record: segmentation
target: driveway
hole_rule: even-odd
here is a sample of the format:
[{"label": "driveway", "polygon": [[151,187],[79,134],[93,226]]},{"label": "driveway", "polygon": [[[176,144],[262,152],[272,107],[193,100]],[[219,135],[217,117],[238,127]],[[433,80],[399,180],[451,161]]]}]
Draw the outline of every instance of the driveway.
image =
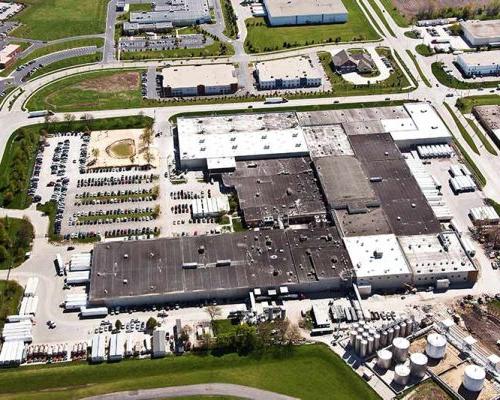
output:
[{"label": "driveway", "polygon": [[140,400],[159,399],[192,396],[233,396],[245,399],[260,400],[298,400],[295,398],[267,391],[239,385],[216,383],[211,384],[205,384],[170,387],[142,390],[120,392],[90,397],[83,400],[119,400],[123,399],[132,400]]}]

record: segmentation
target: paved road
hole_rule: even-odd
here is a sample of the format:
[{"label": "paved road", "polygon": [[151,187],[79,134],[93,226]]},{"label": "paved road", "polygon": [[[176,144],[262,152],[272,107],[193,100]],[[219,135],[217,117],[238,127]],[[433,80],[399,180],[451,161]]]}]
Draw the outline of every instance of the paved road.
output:
[{"label": "paved road", "polygon": [[192,396],[234,396],[239,398],[257,400],[297,400],[296,398],[272,392],[249,387],[245,386],[219,383],[206,384],[192,385],[133,391],[127,391],[95,396],[86,398],[83,400],[140,400],[159,399]]},{"label": "paved road", "polygon": [[107,12],[105,34],[105,41],[103,53],[103,63],[108,63],[114,61],[116,58],[115,45],[115,41],[114,37],[115,33],[116,11],[116,0],[110,0],[107,7]]}]

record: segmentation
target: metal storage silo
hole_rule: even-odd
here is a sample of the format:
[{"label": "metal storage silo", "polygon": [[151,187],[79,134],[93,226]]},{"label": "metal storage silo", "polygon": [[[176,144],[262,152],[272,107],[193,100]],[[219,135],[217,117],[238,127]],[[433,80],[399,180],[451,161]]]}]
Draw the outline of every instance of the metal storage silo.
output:
[{"label": "metal storage silo", "polygon": [[351,330],[350,333],[350,340],[349,342],[351,347],[354,348],[355,344],[355,342],[357,334],[356,330]]},{"label": "metal storage silo", "polygon": [[374,339],[371,335],[367,340],[368,345],[367,348],[367,354],[372,354],[374,350]]},{"label": "metal storage silo", "polygon": [[425,374],[428,361],[428,358],[422,353],[413,353],[410,357],[410,367],[411,375],[412,375],[418,378],[423,378]]},{"label": "metal storage silo", "polygon": [[388,341],[388,334],[386,330],[385,330],[381,332],[380,345],[383,346],[387,346],[389,342]]},{"label": "metal storage silo", "polygon": [[407,336],[411,335],[413,332],[413,322],[409,317],[407,320],[406,318],[407,330]]},{"label": "metal storage silo", "polygon": [[360,342],[359,356],[361,357],[365,357],[367,353],[367,348],[368,344],[367,340],[362,339]]},{"label": "metal storage silo", "polygon": [[384,369],[386,369],[390,368],[392,361],[392,353],[388,350],[384,349],[377,351],[377,364],[376,362],[377,367]]},{"label": "metal storage silo", "polygon": [[403,364],[398,364],[400,365],[396,365],[395,370],[394,378],[394,382],[402,386],[404,386],[408,383],[410,375],[410,370],[407,366]]},{"label": "metal storage silo", "polygon": [[380,347],[380,339],[381,337],[379,333],[377,333],[373,336],[374,340],[374,351],[378,350]]},{"label": "metal storage silo", "polygon": [[407,358],[410,345],[409,341],[404,338],[398,337],[393,340],[392,344],[393,348],[393,357],[396,363],[400,363],[406,361]]},{"label": "metal storage silo", "polygon": [[394,330],[393,328],[389,328],[387,331],[388,335],[388,344],[391,344],[394,338]]},{"label": "metal storage silo", "polygon": [[443,335],[436,333],[432,333],[427,336],[427,342],[425,351],[428,357],[435,359],[439,359],[443,358],[446,352],[446,347],[447,343],[446,339]]},{"label": "metal storage silo", "polygon": [[356,353],[359,353],[360,345],[362,338],[362,336],[361,335],[357,335],[355,340],[355,344],[354,348]]},{"label": "metal storage silo", "polygon": [[397,324],[393,327],[394,333],[394,338],[402,336],[401,335],[400,330],[400,326]]},{"label": "metal storage silo", "polygon": [[370,336],[374,336],[376,332],[377,331],[373,328],[369,328],[368,331],[368,332]]},{"label": "metal storage silo", "polygon": [[485,376],[486,376],[484,368],[477,365],[471,364],[466,367],[464,371],[463,384],[466,389],[473,392],[477,392],[481,391],[484,385]]},{"label": "metal storage silo", "polygon": [[400,326],[400,336],[402,337],[406,337],[407,335],[407,324],[405,322],[401,322],[399,326]]}]

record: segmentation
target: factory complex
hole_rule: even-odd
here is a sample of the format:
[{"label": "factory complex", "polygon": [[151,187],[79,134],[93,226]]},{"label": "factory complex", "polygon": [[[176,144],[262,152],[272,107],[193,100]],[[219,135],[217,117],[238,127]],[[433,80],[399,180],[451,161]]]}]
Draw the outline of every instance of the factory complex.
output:
[{"label": "factory complex", "polygon": [[[477,269],[458,235],[443,230],[438,217],[421,188],[421,178],[408,163],[409,153],[402,153],[398,144],[408,152],[424,143],[448,143],[451,135],[427,103],[410,103],[403,106],[332,111],[263,113],[178,118],[176,130],[179,164],[182,169],[202,171],[219,185],[222,194],[236,196],[242,221],[250,231],[217,235],[154,239],[146,241],[102,243],[94,247],[90,283],[89,304],[110,306],[218,299],[232,300],[244,298],[255,288],[277,292],[283,287],[292,294],[344,290],[356,283],[363,295],[378,291],[404,290],[409,287],[434,285],[443,287],[471,285],[477,279]],[[211,207],[218,216],[229,208],[215,199],[196,201],[192,212],[202,216],[198,210]]]},{"label": "factory complex", "polygon": [[346,22],[348,18],[348,12],[341,0],[314,0],[305,2],[298,0],[264,0],[264,4],[266,9],[269,22],[271,26],[294,25],[318,24],[341,23]]}]

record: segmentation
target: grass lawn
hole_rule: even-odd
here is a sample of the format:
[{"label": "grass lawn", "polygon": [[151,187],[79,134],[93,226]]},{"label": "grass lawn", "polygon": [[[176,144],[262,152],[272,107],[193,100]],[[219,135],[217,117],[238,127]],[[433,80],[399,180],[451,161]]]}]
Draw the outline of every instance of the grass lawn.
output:
[{"label": "grass lawn", "polygon": [[376,40],[380,38],[365,17],[356,0],[342,0],[349,13],[348,22],[341,24],[309,25],[298,26],[272,27],[268,26],[264,18],[250,18],[245,21],[247,26],[248,32],[245,44],[247,51],[251,53],[269,52],[292,47],[297,47],[322,43],[345,42],[371,40]]},{"label": "grass lawn", "polygon": [[15,218],[2,218],[0,221],[0,233],[1,231],[0,245],[6,249],[5,257],[0,263],[0,269],[14,268],[20,265],[25,259],[25,254],[31,250],[31,243],[34,236],[34,232],[33,227],[28,220]]},{"label": "grass lawn", "polygon": [[389,13],[394,20],[398,26],[405,28],[410,26],[410,24],[407,18],[393,5],[392,0],[380,0],[383,5],[388,13]]},{"label": "grass lawn", "polygon": [[372,24],[374,25],[378,32],[382,33],[383,32],[380,26],[374,18],[373,16],[368,10],[363,2],[359,2],[361,3],[358,3],[368,16],[369,19]]},{"label": "grass lawn", "polygon": [[414,39],[419,39],[419,37],[415,31],[412,30],[404,32],[404,35],[409,38]]},{"label": "grass lawn", "polygon": [[234,324],[233,325],[232,320],[228,319],[219,319],[213,321],[213,328],[215,336],[223,334],[230,334],[234,333],[239,325],[238,323]]},{"label": "grass lawn", "polygon": [[236,20],[236,16],[230,0],[221,0],[221,5],[225,26],[225,28],[223,32],[227,37],[232,39],[236,39],[238,33],[238,29]]},{"label": "grass lawn", "polygon": [[369,85],[355,85],[347,81],[340,75],[333,70],[332,65],[332,57],[330,52],[322,52],[318,53],[322,65],[332,85],[332,91],[331,95],[341,96],[358,95],[377,94],[401,92],[404,87],[410,86],[409,82],[393,58],[389,50],[382,48],[377,48],[377,52],[383,56],[390,59],[394,67],[394,72],[387,80]]},{"label": "grass lawn", "polygon": [[103,33],[105,28],[105,24],[107,0],[87,0],[83,1],[65,0],[21,0],[27,7],[13,19],[23,24],[12,32],[12,36],[48,41],[66,37]]},{"label": "grass lawn", "polygon": [[473,96],[463,97],[457,100],[456,105],[460,110],[463,114],[471,113],[473,107],[481,105],[500,105],[500,95],[496,94],[489,94],[491,95],[477,96]]},{"label": "grass lawn", "polygon": [[460,132],[465,141],[467,142],[470,147],[476,154],[480,154],[479,150],[473,140],[473,139],[459,120],[454,113],[451,108],[447,103],[443,103],[452,117]]},{"label": "grass lawn", "polygon": [[406,50],[407,53],[412,60],[421,78],[425,85],[431,88],[432,86],[425,75],[424,74],[415,56],[410,50]]},{"label": "grass lawn", "polygon": [[445,392],[440,386],[431,380],[422,383],[411,389],[404,398],[406,400],[426,400],[430,399],[437,400],[452,400],[452,397]]},{"label": "grass lawn", "polygon": [[95,63],[101,61],[102,57],[102,53],[98,52],[98,53],[87,55],[68,58],[54,63],[49,64],[41,68],[31,75],[29,79],[33,79],[37,77],[48,73],[54,71],[61,69],[82,65],[82,64]]},{"label": "grass lawn", "polygon": [[333,392],[336,400],[362,399],[366,400],[379,399],[378,395],[337,356],[324,345],[308,345],[292,348],[289,353],[283,352],[269,353],[259,356],[241,356],[230,354],[218,357],[209,355],[200,356],[190,355],[153,360],[131,360],[113,364],[89,365],[82,363],[72,363],[64,366],[60,365],[21,368],[2,371],[0,375],[1,399],[48,400],[75,398],[119,391],[215,382],[241,384],[285,394],[307,400],[332,399]]},{"label": "grass lawn", "polygon": [[120,52],[120,60],[136,60],[155,59],[178,58],[205,57],[230,55],[234,54],[234,48],[230,45],[216,40],[215,42],[202,48],[183,48],[158,51]]},{"label": "grass lawn", "polygon": [[30,53],[25,57],[17,59],[15,63],[9,68],[1,72],[0,76],[6,76],[19,66],[28,62],[32,60],[43,56],[52,53],[64,50],[81,47],[93,46],[102,47],[104,44],[104,40],[99,38],[88,38],[86,39],[82,39],[67,41],[50,45],[45,46],[41,48],[35,50]]},{"label": "grass lawn", "polygon": [[434,52],[428,45],[424,44],[418,44],[415,48],[416,52],[421,55],[427,57],[434,55]]},{"label": "grass lawn", "polygon": [[58,112],[68,112],[80,110],[109,109],[139,107],[142,103],[142,98],[140,90],[140,71],[136,70],[124,71],[108,70],[75,75],[55,82],[43,88],[28,100],[27,108],[31,110],[49,109]]},{"label": "grass lawn", "polygon": [[497,151],[496,151],[494,146],[490,143],[486,137],[480,129],[472,119],[466,118],[466,119],[468,123],[474,131],[486,150],[493,155],[498,155]]},{"label": "grass lawn", "polygon": [[490,88],[496,88],[500,83],[500,81],[472,82],[467,82],[459,80],[453,76],[445,72],[443,68],[443,63],[439,62],[434,62],[431,66],[433,74],[440,83],[448,87],[452,88],[465,90],[467,89]]},{"label": "grass lawn", "polygon": [[148,12],[152,11],[152,3],[146,3],[142,4],[129,4],[129,12]]},{"label": "grass lawn", "polygon": [[396,37],[395,33],[394,32],[387,21],[384,15],[384,14],[377,4],[376,4],[374,0],[368,0],[368,1],[375,12],[382,22],[389,33],[391,36]]},{"label": "grass lawn", "polygon": [[16,314],[24,291],[22,287],[14,281],[0,280],[0,330],[2,329],[5,322],[7,316],[10,315]]}]

